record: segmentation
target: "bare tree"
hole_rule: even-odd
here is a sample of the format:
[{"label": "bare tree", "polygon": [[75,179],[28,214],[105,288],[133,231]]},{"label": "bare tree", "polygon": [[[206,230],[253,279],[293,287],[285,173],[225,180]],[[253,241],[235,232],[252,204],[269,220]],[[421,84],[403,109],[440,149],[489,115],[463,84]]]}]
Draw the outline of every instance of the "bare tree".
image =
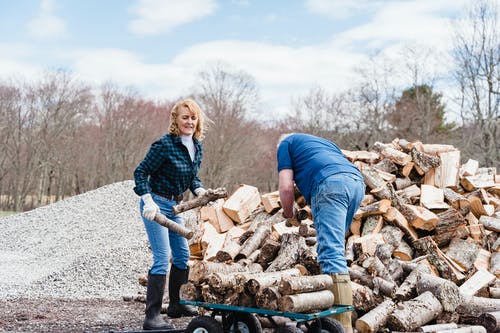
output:
[{"label": "bare tree", "polygon": [[500,113],[499,109],[500,99],[500,31],[498,16],[498,8],[495,2],[479,0],[469,9],[467,17],[457,20],[454,26],[454,50],[453,55],[456,62],[455,79],[461,89],[458,98],[460,107],[463,130],[462,131],[462,143],[468,156],[478,159],[482,164],[499,167],[500,161]]}]

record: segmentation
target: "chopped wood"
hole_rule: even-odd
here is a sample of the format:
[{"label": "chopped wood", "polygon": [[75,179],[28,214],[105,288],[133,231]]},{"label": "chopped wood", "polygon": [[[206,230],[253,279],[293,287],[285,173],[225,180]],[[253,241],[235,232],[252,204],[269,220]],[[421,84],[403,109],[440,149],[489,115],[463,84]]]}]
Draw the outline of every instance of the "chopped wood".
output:
[{"label": "chopped wood", "polygon": [[412,160],[415,164],[417,166],[425,173],[429,171],[431,169],[440,166],[441,162],[440,158],[434,155],[428,154],[417,150],[416,148],[412,148],[410,152],[410,156],[412,157]]},{"label": "chopped wood", "polygon": [[394,257],[404,261],[409,261],[413,259],[414,252],[412,247],[409,246],[408,243],[403,240],[401,240],[397,248],[392,253]]},{"label": "chopped wood", "polygon": [[372,256],[373,256],[376,250],[376,248],[378,244],[383,244],[385,243],[383,237],[383,235],[379,233],[380,234],[369,234],[355,239],[354,242],[354,246],[360,249],[362,253],[368,254]]},{"label": "chopped wood", "polygon": [[223,205],[224,212],[236,223],[244,223],[246,219],[250,216],[250,214],[261,202],[261,198],[259,192],[257,188],[253,186],[243,184],[228,198],[227,198]]},{"label": "chopped wood", "polygon": [[448,249],[446,253],[447,257],[453,260],[461,267],[465,270],[469,270],[473,265],[477,257],[480,248],[477,243],[464,240],[457,238],[453,238],[450,243]]},{"label": "chopped wood", "polygon": [[460,161],[460,151],[456,150],[450,150],[450,151],[438,153],[441,161],[441,165],[437,168],[433,169],[426,173],[424,179],[424,183],[429,185],[433,185],[439,188],[455,187],[458,182],[458,176]]},{"label": "chopped wood", "polygon": [[468,199],[464,196],[460,194],[449,188],[444,188],[443,191],[444,196],[446,200],[450,205],[456,209],[465,208],[463,207],[468,207],[470,203]]},{"label": "chopped wood", "polygon": [[400,196],[401,198],[405,198],[410,200],[414,198],[416,199],[421,197],[421,189],[415,184],[413,184],[403,189],[396,191],[396,194]]},{"label": "chopped wood", "polygon": [[439,219],[436,214],[427,209],[426,208],[407,204],[405,205],[409,212],[410,216],[406,216],[411,226],[418,229],[425,230],[429,231],[434,229],[438,223]]},{"label": "chopped wood", "polygon": [[428,209],[446,209],[450,206],[444,202],[444,194],[443,190],[434,186],[422,184],[421,187],[420,204],[424,207]]},{"label": "chopped wood", "polygon": [[221,250],[224,244],[227,233],[220,234],[209,222],[203,222],[203,228],[204,232],[201,239],[201,247],[204,253],[204,260],[210,261],[216,259],[216,256],[219,250]]},{"label": "chopped wood", "polygon": [[266,272],[280,271],[286,269],[291,268],[297,263],[300,256],[303,251],[308,248],[305,242],[304,238],[297,234],[283,234],[281,246],[277,256],[271,264],[267,267]]},{"label": "chopped wood", "polygon": [[233,226],[227,233],[223,244],[221,249],[217,252],[216,257],[217,261],[221,262],[232,261],[241,250],[241,246],[239,243],[239,239],[245,231],[239,227]]},{"label": "chopped wood", "polygon": [[270,234],[272,229],[266,225],[260,225],[256,230],[252,236],[246,240],[244,244],[242,245],[239,253],[235,257],[236,261],[237,260],[248,257],[254,251],[259,248]]},{"label": "chopped wood", "polygon": [[270,214],[276,213],[281,207],[279,199],[279,191],[274,191],[274,192],[263,194],[261,196],[261,201],[263,205],[266,212]]},{"label": "chopped wood", "polygon": [[398,306],[388,317],[388,326],[393,330],[409,332],[428,323],[437,317],[438,314],[443,311],[443,307],[439,301],[430,291],[426,291],[415,298],[401,303]]},{"label": "chopped wood", "polygon": [[490,266],[491,252],[490,252],[485,249],[481,248],[478,253],[478,255],[474,263],[474,266],[475,270],[485,270],[489,271],[490,270]]},{"label": "chopped wood", "polygon": [[395,297],[399,300],[407,300],[414,297],[416,294],[416,286],[418,279],[421,274],[428,273],[432,272],[429,266],[422,264],[418,264],[405,279],[401,285],[398,288],[395,293]]},{"label": "chopped wood", "polygon": [[279,306],[278,307],[280,311],[291,312],[310,312],[314,310],[321,310],[329,308],[334,304],[334,296],[332,291],[328,290],[319,291],[289,295],[285,295],[281,297],[278,301]]},{"label": "chopped wood", "polygon": [[470,192],[476,189],[483,188],[487,188],[495,186],[494,174],[477,174],[473,176],[466,176],[460,179],[460,183],[466,190]]},{"label": "chopped wood", "polygon": [[276,311],[279,307],[278,302],[282,296],[279,292],[277,287],[273,286],[271,287],[267,287],[259,290],[259,292],[255,295],[255,299],[256,305],[260,308]]},{"label": "chopped wood", "polygon": [[355,308],[357,310],[365,312],[369,311],[376,307],[379,303],[379,297],[375,295],[373,291],[367,286],[359,284],[355,282],[351,282],[352,291],[353,299],[353,305]]},{"label": "chopped wood", "polygon": [[356,219],[363,219],[369,216],[374,215],[378,215],[386,213],[391,206],[391,201],[387,199],[383,199],[366,206],[360,207],[356,213],[355,216]]},{"label": "chopped wood", "polygon": [[383,217],[382,215],[374,216],[373,215],[367,217],[364,222],[362,228],[361,236],[364,236],[368,234],[374,234],[378,233],[382,229],[383,223]]},{"label": "chopped wood", "polygon": [[379,160],[380,156],[377,152],[369,151],[351,151],[342,149],[343,154],[351,161],[363,161],[370,162],[374,161]]},{"label": "chopped wood", "polygon": [[212,205],[203,206],[200,210],[201,218],[202,220],[207,221],[215,228],[218,233],[223,233],[234,227],[234,223],[224,212],[222,207],[224,202],[223,198],[215,201]]},{"label": "chopped wood", "polygon": [[394,310],[396,305],[391,299],[387,299],[376,307],[356,320],[355,324],[355,328],[361,333],[373,333],[377,332],[384,327],[387,321],[389,316]]},{"label": "chopped wood", "polygon": [[380,152],[381,155],[389,159],[396,164],[404,166],[405,165],[412,161],[412,157],[409,155],[392,147],[389,145],[384,144],[380,142],[375,142],[373,147],[376,151]]},{"label": "chopped wood", "polygon": [[398,177],[395,181],[395,187],[397,191],[397,192],[399,195],[398,191],[402,190],[416,184],[408,177]]},{"label": "chopped wood", "polygon": [[483,269],[479,270],[466,281],[459,287],[459,292],[465,297],[469,297],[473,296],[482,288],[488,285],[495,280],[495,276],[486,270]]},{"label": "chopped wood", "polygon": [[221,273],[246,272],[262,272],[262,267],[258,264],[253,264],[248,266],[244,266],[236,263],[232,264],[221,263],[217,262],[199,261],[195,261],[192,265],[189,274],[189,280],[198,286],[204,280],[211,274],[217,272]]},{"label": "chopped wood", "polygon": [[[441,323],[443,324],[439,324],[427,325],[423,326],[418,329],[418,332],[424,332],[431,333],[439,331],[452,330],[453,330],[459,327],[456,323]],[[449,332],[452,333],[452,331]]]},{"label": "chopped wood", "polygon": [[397,208],[391,207],[388,212],[384,214],[384,218],[389,222],[394,225],[398,227],[408,236],[411,241],[415,241],[419,238],[417,233],[414,229],[408,222],[406,218]]},{"label": "chopped wood", "polygon": [[500,232],[500,218],[493,217],[489,216],[484,216],[484,215],[479,218],[479,223],[483,225],[485,229],[497,232]]},{"label": "chopped wood", "polygon": [[450,231],[462,225],[466,225],[466,221],[462,214],[455,208],[450,208],[446,210],[437,214],[438,219],[439,219],[438,223],[435,228],[436,235],[443,232]]},{"label": "chopped wood", "polygon": [[470,230],[465,225],[461,225],[448,231],[436,232],[438,231],[434,232],[437,234],[431,236],[432,238],[438,246],[439,247],[443,247],[448,245],[452,239],[458,238],[460,239],[464,239],[471,235]]},{"label": "chopped wood", "polygon": [[490,265],[490,272],[496,276],[498,278],[500,278],[500,252],[496,252],[492,253]]},{"label": "chopped wood", "polygon": [[468,161],[460,167],[460,176],[464,177],[465,176],[472,176],[476,174],[479,167],[479,163],[477,160],[469,159],[468,160]]},{"label": "chopped wood", "polygon": [[466,298],[465,301],[457,308],[457,312],[462,315],[467,315],[476,316],[476,317],[483,313],[500,311],[500,299],[494,299],[490,298],[480,297],[472,296],[474,297]]}]

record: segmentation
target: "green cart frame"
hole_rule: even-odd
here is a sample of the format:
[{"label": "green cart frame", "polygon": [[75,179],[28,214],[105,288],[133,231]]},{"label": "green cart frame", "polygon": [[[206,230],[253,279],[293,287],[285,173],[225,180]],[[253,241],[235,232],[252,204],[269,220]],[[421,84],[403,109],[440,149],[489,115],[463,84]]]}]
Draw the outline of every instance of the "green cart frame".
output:
[{"label": "green cart frame", "polygon": [[[331,308],[319,312],[309,313],[301,313],[276,311],[259,308],[244,307],[221,304],[217,304],[194,301],[181,300],[180,303],[183,304],[201,307],[211,310],[211,315],[207,315],[194,317],[188,325],[185,331],[187,333],[261,333],[263,330],[260,322],[257,316],[266,317],[272,325],[276,333],[304,333],[302,326],[306,328],[308,333],[322,332],[337,333],[344,333],[343,326],[336,320],[329,316],[355,310],[351,305],[334,304]],[[280,325],[272,318],[277,316],[290,319],[294,325]],[[217,315],[221,316],[222,320],[215,320]]]}]

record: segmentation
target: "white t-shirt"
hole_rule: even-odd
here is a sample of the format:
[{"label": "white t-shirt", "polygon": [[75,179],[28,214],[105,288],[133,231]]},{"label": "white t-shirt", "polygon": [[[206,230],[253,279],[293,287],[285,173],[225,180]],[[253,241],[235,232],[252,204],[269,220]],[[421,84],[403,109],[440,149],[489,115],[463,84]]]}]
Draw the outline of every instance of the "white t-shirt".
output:
[{"label": "white t-shirt", "polygon": [[192,135],[181,135],[181,139],[183,144],[187,147],[191,160],[193,161],[195,156],[196,148],[195,148],[193,140]]}]

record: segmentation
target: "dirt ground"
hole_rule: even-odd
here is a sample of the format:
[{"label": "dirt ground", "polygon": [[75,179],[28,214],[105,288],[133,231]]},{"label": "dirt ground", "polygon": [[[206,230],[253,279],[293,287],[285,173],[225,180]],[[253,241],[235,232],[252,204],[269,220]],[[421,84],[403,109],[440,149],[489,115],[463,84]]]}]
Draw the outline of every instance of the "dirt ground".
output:
[{"label": "dirt ground", "polygon": [[[129,302],[122,301],[96,300],[78,300],[74,301],[55,299],[32,300],[22,299],[15,301],[0,300],[0,332],[51,332],[55,333],[82,332],[88,333],[93,332],[117,332],[142,330],[142,324],[144,317],[145,304],[133,301]],[[185,328],[192,319],[188,317],[170,320],[179,329]]]}]

